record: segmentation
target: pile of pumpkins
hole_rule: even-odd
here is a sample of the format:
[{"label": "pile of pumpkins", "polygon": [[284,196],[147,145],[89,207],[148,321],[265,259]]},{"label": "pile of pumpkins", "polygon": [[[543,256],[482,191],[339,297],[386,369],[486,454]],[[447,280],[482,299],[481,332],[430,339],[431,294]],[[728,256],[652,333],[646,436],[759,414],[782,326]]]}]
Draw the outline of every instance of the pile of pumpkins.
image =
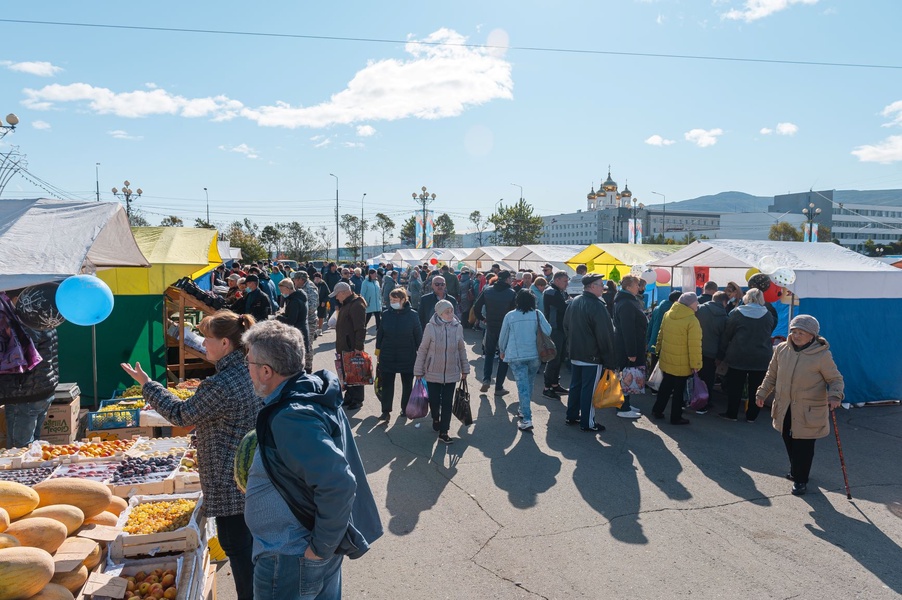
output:
[{"label": "pile of pumpkins", "polygon": [[123,499],[113,496],[107,486],[101,483],[78,478],[59,478],[48,480],[30,487],[14,482],[0,481],[0,600],[72,600],[87,580],[89,573],[101,560],[102,549],[98,543],[80,566],[70,572],[56,572],[53,555],[68,537],[77,534],[81,527],[92,524],[116,526],[119,514],[128,506]]}]

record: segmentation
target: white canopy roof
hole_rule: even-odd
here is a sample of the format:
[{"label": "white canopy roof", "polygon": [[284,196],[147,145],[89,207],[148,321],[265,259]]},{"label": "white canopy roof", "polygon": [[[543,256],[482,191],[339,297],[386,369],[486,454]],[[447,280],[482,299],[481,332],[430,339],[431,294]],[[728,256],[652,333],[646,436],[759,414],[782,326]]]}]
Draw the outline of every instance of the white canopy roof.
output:
[{"label": "white canopy roof", "polygon": [[476,249],[474,248],[435,248],[425,260],[434,257],[452,266],[455,266],[457,262],[465,262],[466,257]]},{"label": "white canopy roof", "polygon": [[508,269],[512,269],[511,265],[504,261],[505,256],[506,256],[518,248],[510,246],[484,246],[475,249],[461,260],[465,262],[473,264],[476,268],[482,270],[490,267],[492,263],[497,263],[504,268]]},{"label": "white canopy roof", "polygon": [[229,247],[229,241],[218,241],[217,246],[220,256],[224,262],[225,261],[242,258],[241,249],[236,247]]},{"label": "white canopy roof", "polygon": [[[902,271],[895,268],[832,243],[815,243],[748,240],[705,240],[695,242],[670,256],[653,261],[650,266],[683,269],[682,277],[695,281],[690,274],[694,267],[731,270],[733,274],[760,266],[765,257],[778,266],[794,269],[797,281],[787,287],[802,298],[875,298],[902,297]],[[674,271],[674,285],[681,285]],[[711,279],[717,281],[716,275],[712,272]]]},{"label": "white canopy roof", "polygon": [[392,254],[389,260],[396,266],[407,266],[421,262],[433,251],[430,249],[399,249]]},{"label": "white canopy roof", "polygon": [[125,210],[119,203],[80,202],[65,200],[33,199],[12,199],[0,201],[0,289],[14,289],[52,281],[59,281],[73,275],[117,267],[150,267],[149,263],[138,247],[129,225]]},{"label": "white canopy roof", "polygon": [[580,245],[528,245],[517,248],[503,259],[517,270],[529,269],[540,272],[542,266],[547,263],[552,264],[556,270],[564,270],[570,273],[575,272],[566,263],[572,257],[585,248]]}]

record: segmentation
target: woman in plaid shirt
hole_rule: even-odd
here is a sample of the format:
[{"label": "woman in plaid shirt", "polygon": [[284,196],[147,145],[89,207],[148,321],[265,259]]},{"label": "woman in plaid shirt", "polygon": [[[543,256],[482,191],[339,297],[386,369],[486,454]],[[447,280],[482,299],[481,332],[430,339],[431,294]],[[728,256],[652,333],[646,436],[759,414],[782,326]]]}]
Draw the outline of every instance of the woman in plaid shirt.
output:
[{"label": "woman in plaid shirt", "polygon": [[198,467],[206,514],[216,517],[219,541],[230,561],[239,600],[253,600],[252,537],[244,521],[244,496],[238,489],[233,478],[233,465],[236,449],[246,433],[254,428],[257,414],[262,407],[262,400],[255,395],[240,337],[255,323],[253,317],[224,310],[202,319],[199,328],[205,337],[204,343],[208,360],[215,363],[216,373],[202,382],[193,396],[184,401],[173,395],[161,384],[151,380],[137,362],[133,368],[124,362],[122,368],[141,385],[144,398],[154,409],[175,426],[196,426]]}]

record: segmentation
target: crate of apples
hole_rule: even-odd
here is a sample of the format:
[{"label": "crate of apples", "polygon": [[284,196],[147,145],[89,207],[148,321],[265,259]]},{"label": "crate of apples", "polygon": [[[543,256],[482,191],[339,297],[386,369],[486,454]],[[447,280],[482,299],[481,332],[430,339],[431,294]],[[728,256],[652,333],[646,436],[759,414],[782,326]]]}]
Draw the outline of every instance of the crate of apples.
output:
[{"label": "crate of apples", "polygon": [[125,576],[126,582],[126,593],[122,600],[159,600],[163,599],[172,600],[177,597],[176,572],[171,569],[166,570],[156,569],[151,572],[139,571],[133,575]]},{"label": "crate of apples", "polygon": [[80,449],[79,445],[75,444],[67,444],[65,445],[45,445],[41,447],[41,459],[45,461],[57,460],[62,458],[77,455]]}]

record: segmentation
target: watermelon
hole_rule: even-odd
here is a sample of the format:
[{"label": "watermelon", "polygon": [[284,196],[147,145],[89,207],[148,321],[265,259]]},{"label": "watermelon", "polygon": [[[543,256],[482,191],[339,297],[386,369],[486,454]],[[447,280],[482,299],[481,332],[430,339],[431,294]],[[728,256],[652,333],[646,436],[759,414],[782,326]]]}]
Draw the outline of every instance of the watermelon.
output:
[{"label": "watermelon", "polygon": [[235,483],[242,493],[246,493],[246,489],[249,470],[253,461],[257,446],[257,436],[255,430],[250,430],[244,437],[239,444],[235,455],[233,475]]}]

